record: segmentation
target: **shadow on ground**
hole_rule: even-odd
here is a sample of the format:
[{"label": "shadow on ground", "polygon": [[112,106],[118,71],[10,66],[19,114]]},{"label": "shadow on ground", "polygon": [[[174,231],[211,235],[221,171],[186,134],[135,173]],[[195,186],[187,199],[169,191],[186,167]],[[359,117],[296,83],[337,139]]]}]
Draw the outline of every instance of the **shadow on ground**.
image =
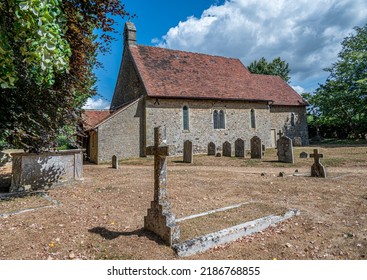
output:
[{"label": "shadow on ground", "polygon": [[164,245],[165,244],[162,239],[161,239],[152,233],[142,228],[133,231],[125,232],[118,232],[109,230],[104,227],[95,227],[93,228],[88,230],[88,232],[98,234],[107,240],[112,240],[119,237],[120,236],[133,236],[135,235],[139,237],[144,237],[148,238],[148,239],[156,242],[160,245]]}]

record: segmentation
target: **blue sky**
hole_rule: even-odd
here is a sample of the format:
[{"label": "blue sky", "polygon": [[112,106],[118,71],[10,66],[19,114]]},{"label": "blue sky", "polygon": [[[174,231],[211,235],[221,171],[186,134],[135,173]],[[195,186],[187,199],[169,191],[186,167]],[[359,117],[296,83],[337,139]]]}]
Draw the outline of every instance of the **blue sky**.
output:
[{"label": "blue sky", "polygon": [[[367,1],[363,0],[252,0],[144,0],[121,0],[125,4],[126,10],[138,16],[131,20],[135,23],[137,30],[137,44],[149,45],[237,58],[245,65],[262,57],[271,60],[279,56],[288,62],[290,67],[291,85],[299,92],[312,92],[325,81],[328,73],[322,70],[337,61],[337,55],[341,48],[340,42],[352,32],[354,26],[364,26],[367,22]],[[121,36],[112,45],[111,53],[98,57],[104,63],[104,69],[95,70],[97,77],[98,96],[87,102],[86,108],[108,108],[112,97],[120,65],[123,45]],[[118,29],[122,31],[127,18],[119,22]]]}]

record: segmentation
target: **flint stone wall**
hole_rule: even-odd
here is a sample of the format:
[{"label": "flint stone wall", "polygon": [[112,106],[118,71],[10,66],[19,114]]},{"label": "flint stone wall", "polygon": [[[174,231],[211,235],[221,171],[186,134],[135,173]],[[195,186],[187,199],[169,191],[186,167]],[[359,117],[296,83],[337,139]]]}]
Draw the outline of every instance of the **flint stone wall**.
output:
[{"label": "flint stone wall", "polygon": [[70,150],[55,152],[49,152],[40,154],[28,153],[13,153],[12,182],[11,180],[10,192],[29,191],[44,189],[48,189],[55,186],[76,181],[83,180],[83,151],[79,149],[75,150]]}]

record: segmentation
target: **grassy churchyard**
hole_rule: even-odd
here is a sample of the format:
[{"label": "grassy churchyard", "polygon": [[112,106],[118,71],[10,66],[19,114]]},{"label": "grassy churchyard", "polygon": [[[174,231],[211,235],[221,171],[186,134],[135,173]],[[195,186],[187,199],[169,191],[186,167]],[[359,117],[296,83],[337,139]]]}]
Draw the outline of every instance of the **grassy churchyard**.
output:
[{"label": "grassy churchyard", "polygon": [[[180,222],[182,240],[198,236],[271,214],[281,213],[286,210],[295,208],[301,210],[299,215],[266,230],[243,238],[230,244],[188,258],[191,259],[367,259],[367,142],[341,143],[327,142],[318,146],[294,147],[295,164],[277,162],[276,149],[267,149],[263,160],[254,160],[247,154],[245,159],[195,155],[193,164],[182,163],[182,157],[170,157],[168,161],[168,191],[172,212],[179,218],[240,203],[240,207],[189,220]],[[143,229],[144,218],[153,198],[153,157],[120,161],[118,170],[112,169],[110,165],[84,165],[84,181],[52,189],[43,194],[14,197],[1,196],[0,204],[0,259],[177,259],[175,253],[155,236]],[[321,161],[327,169],[327,179],[309,177],[313,158],[299,158],[301,152],[311,153],[315,147],[325,156]],[[10,183],[11,164],[0,167],[0,186],[2,190]],[[279,177],[279,172],[284,172],[286,176]]]}]

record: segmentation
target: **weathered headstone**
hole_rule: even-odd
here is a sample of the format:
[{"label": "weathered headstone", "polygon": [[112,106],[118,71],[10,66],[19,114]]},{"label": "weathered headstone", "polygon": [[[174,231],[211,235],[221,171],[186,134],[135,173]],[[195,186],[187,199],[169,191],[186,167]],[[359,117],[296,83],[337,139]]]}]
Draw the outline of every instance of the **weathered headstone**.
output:
[{"label": "weathered headstone", "polygon": [[309,157],[308,153],[304,152],[301,152],[300,154],[300,158],[308,158]]},{"label": "weathered headstone", "polygon": [[239,138],[235,141],[235,157],[241,158],[245,158],[245,141]]},{"label": "weathered headstone", "polygon": [[290,163],[294,163],[294,158],[292,141],[289,137],[283,136],[278,139],[277,143],[278,151],[277,149],[278,160],[281,162]]},{"label": "weathered headstone", "polygon": [[211,141],[208,145],[208,153],[209,157],[211,155],[216,155],[216,147],[214,143],[212,142]]},{"label": "weathered headstone", "polygon": [[250,140],[251,152],[251,158],[256,159],[261,159],[262,157],[262,146],[261,139],[259,137],[255,136]]},{"label": "weathered headstone", "polygon": [[116,155],[113,155],[112,158],[112,168],[117,169],[119,168],[119,165],[118,160]]},{"label": "weathered headstone", "polygon": [[146,147],[146,155],[154,155],[154,199],[151,203],[151,207],[148,211],[147,216],[144,217],[144,228],[155,233],[163,239],[170,246],[178,241],[180,236],[180,231],[179,227],[176,223],[175,217],[170,209],[167,190],[167,160],[166,158],[169,154],[169,148],[166,144],[164,133],[162,127],[154,127],[154,146]]},{"label": "weathered headstone", "polygon": [[293,144],[293,146],[297,146],[298,147],[302,146],[302,138],[297,136],[298,137],[294,137]]},{"label": "weathered headstone", "polygon": [[183,162],[188,163],[193,163],[193,146],[191,141],[190,140],[186,140],[184,143],[183,156]]},{"label": "weathered headstone", "polygon": [[314,149],[313,154],[310,154],[310,158],[314,158],[314,163],[311,167],[311,177],[317,177],[326,178],[326,171],[325,167],[321,164],[320,159],[321,158],[323,158],[323,154],[319,154],[319,153],[318,149]]},{"label": "weathered headstone", "polygon": [[227,141],[223,143],[222,148],[223,152],[223,156],[230,157],[231,157],[231,144]]},{"label": "weathered headstone", "polygon": [[264,144],[262,144],[262,156],[266,155],[265,154],[265,152],[266,148]]}]

